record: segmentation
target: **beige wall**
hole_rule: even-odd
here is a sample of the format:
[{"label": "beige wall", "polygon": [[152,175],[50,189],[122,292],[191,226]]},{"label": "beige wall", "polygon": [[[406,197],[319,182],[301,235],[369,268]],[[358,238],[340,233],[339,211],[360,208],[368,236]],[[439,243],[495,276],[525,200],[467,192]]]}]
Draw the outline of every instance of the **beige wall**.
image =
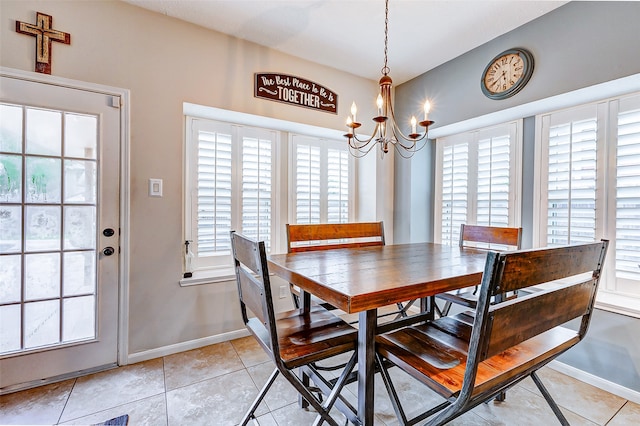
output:
[{"label": "beige wall", "polygon": [[[56,1],[0,0],[0,66],[28,71],[34,71],[35,39],[15,32],[15,20],[35,22],[36,11],[52,15],[55,29],[71,33],[71,46],[53,43],[52,75],[127,89],[131,90],[131,188],[129,307],[129,355],[241,329],[234,283],[222,283],[181,288],[178,283],[182,270],[182,193],[183,101],[336,129],[342,128],[352,100],[368,99],[377,89],[376,83],[192,25],[118,1]],[[323,85],[339,95],[339,116],[253,98],[253,76],[254,72],[278,72],[296,75]],[[148,178],[164,179],[163,198],[150,198],[147,194]],[[361,107],[363,116],[373,116],[374,110]]]}]

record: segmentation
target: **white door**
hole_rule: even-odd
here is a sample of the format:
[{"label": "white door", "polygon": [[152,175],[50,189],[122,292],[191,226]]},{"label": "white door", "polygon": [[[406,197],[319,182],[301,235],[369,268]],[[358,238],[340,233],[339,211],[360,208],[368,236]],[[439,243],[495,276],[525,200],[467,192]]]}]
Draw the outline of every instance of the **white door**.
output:
[{"label": "white door", "polygon": [[3,75],[0,82],[0,393],[103,368],[117,364],[118,335],[119,182],[120,120],[119,99],[107,94],[22,79]]}]

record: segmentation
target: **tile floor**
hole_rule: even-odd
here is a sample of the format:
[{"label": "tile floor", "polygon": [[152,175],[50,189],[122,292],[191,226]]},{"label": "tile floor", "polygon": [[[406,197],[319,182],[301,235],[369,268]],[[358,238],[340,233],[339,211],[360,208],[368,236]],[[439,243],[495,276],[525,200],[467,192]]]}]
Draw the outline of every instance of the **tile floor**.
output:
[{"label": "tile floor", "polygon": [[[101,422],[127,413],[130,418],[129,426],[150,425],[236,425],[273,369],[272,364],[251,336],[111,370],[11,394],[0,396],[0,424],[43,425],[67,424],[86,425]],[[545,367],[539,374],[572,425],[640,425],[640,405],[626,400]],[[507,402],[482,404],[450,424],[455,425],[551,425],[559,423],[531,380],[527,379],[507,392]],[[270,391],[258,411],[260,426],[299,426],[312,423],[316,414],[298,408],[295,390],[280,377]],[[426,388],[397,369],[392,369],[392,376],[408,407],[418,408],[439,399]],[[376,376],[376,426],[396,425],[397,421],[381,380]],[[355,401],[355,383],[348,387],[347,395]]]}]

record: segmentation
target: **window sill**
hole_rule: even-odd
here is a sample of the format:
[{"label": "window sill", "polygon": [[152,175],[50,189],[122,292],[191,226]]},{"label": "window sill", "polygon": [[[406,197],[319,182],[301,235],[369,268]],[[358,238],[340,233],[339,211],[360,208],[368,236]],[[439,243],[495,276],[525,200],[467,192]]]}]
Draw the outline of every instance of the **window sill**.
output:
[{"label": "window sill", "polygon": [[607,292],[600,291],[597,296],[595,306],[596,308],[612,312],[637,318],[640,318],[640,299],[633,297]]},{"label": "window sill", "polygon": [[226,268],[213,271],[209,270],[205,271],[194,272],[192,277],[179,279],[179,286],[184,287],[207,284],[212,284],[222,282],[226,282],[235,280],[235,273],[233,268]]}]

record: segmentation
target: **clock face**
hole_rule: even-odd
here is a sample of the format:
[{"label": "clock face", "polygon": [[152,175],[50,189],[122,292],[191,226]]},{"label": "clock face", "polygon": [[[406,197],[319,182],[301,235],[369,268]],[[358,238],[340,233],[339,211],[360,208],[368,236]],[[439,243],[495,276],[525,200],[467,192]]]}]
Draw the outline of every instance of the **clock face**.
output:
[{"label": "clock face", "polygon": [[531,76],[533,69],[533,58],[529,52],[522,49],[512,49],[502,53],[492,60],[485,69],[482,79],[482,89],[484,94],[488,97],[494,99],[503,99],[512,96],[522,89]]}]

